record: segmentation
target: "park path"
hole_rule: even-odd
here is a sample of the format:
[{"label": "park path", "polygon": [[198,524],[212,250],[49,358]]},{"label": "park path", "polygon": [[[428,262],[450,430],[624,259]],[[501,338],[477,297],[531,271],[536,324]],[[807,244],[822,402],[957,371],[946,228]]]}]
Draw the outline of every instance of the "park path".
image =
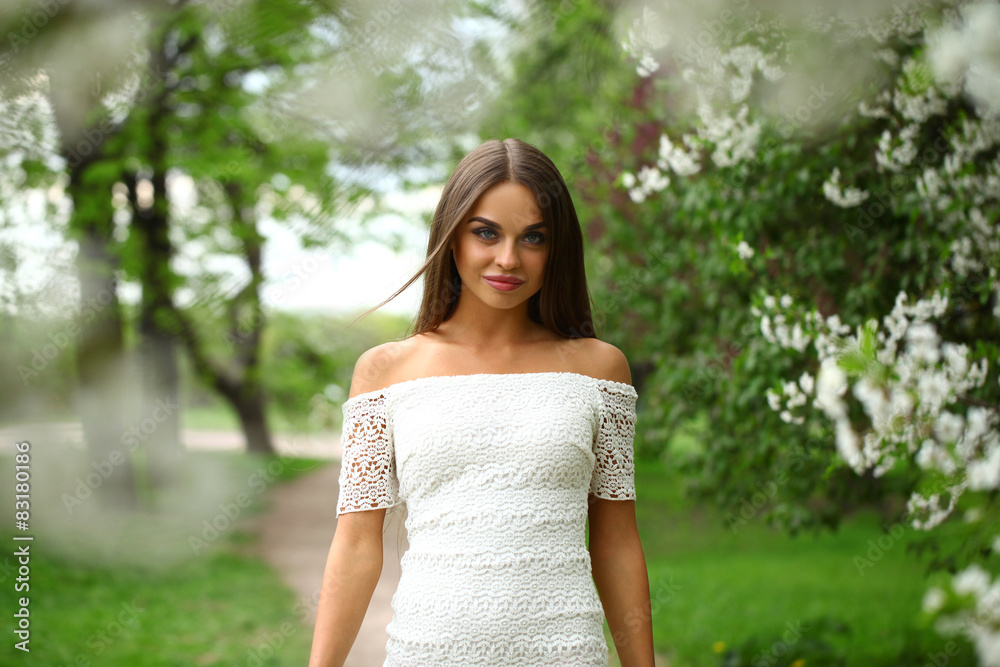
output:
[{"label": "park path", "polygon": [[[262,517],[258,527],[259,548],[264,559],[276,569],[285,583],[310,610],[308,628],[311,633],[316,617],[316,604],[329,549],[336,527],[335,507],[339,493],[338,478],[340,465],[324,465],[319,470],[273,488],[269,494],[270,508]],[[399,560],[407,545],[400,519],[392,519],[384,537],[383,570],[357,637],[344,667],[381,667],[385,659],[386,628],[392,617],[390,602],[400,576]],[[401,541],[397,550],[397,536]]]}]

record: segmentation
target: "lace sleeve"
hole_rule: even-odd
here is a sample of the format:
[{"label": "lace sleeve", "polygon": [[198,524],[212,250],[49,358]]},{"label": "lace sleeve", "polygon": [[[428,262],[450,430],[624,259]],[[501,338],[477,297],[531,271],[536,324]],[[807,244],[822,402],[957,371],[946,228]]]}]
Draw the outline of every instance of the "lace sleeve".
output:
[{"label": "lace sleeve", "polygon": [[380,393],[373,396],[347,400],[343,406],[343,429],[341,439],[342,452],[339,479],[339,496],[336,513],[339,518],[342,513],[394,507],[401,503],[395,460],[393,439],[386,411],[384,394]]},{"label": "lace sleeve", "polygon": [[632,500],[636,498],[634,486],[634,458],[633,445],[635,429],[637,393],[631,385],[613,384],[607,383],[599,387],[602,400],[598,426],[594,444],[595,462],[589,492],[600,498],[618,500]]}]

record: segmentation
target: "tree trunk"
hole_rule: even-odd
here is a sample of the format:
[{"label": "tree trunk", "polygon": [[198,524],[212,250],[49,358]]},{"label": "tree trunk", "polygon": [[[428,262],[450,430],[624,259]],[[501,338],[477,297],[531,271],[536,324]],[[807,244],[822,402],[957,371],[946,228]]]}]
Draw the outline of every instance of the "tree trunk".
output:
[{"label": "tree trunk", "polygon": [[241,369],[242,386],[233,404],[237,411],[247,442],[247,451],[274,454],[274,449],[266,419],[266,395],[260,377],[260,347],[265,318],[261,302],[261,290],[264,280],[262,269],[262,254],[264,239],[257,227],[256,215],[251,202],[244,201],[244,185],[230,180],[224,187],[233,215],[234,231],[241,242],[251,278],[245,289],[234,299],[228,339],[235,349],[237,362]]},{"label": "tree trunk", "polygon": [[[170,306],[172,299],[169,263],[174,252],[169,239],[164,178],[162,172],[156,172],[153,177],[154,204],[146,207],[137,197],[138,174],[131,172],[125,176],[130,206],[132,210],[132,231],[136,234],[142,258],[140,273],[142,292],[138,325],[140,340],[138,350],[144,416],[153,417],[155,428],[143,444],[150,483],[155,488],[170,486],[175,478],[183,452],[180,435],[179,380],[176,337],[170,326]],[[154,139],[151,156],[155,159],[158,150],[165,148]]]},{"label": "tree trunk", "polygon": [[244,390],[233,397],[232,404],[238,414],[247,446],[247,451],[256,454],[271,454],[275,453],[271,436],[266,420],[265,403],[264,393],[260,387],[249,387],[245,385]]},{"label": "tree trunk", "polygon": [[80,288],[80,315],[76,362],[79,382],[78,402],[84,438],[92,463],[115,462],[111,474],[95,489],[94,496],[108,509],[130,509],[136,507],[134,472],[130,455],[141,437],[141,431],[136,432],[130,408],[134,381],[124,344],[122,317],[117,293],[116,272],[119,262],[112,249],[113,212],[110,183],[82,183],[82,176],[88,165],[80,163],[69,170],[69,193],[74,204],[70,230],[79,244],[77,266]]},{"label": "tree trunk", "polygon": [[[168,148],[166,120],[173,113],[169,85],[163,85],[149,99],[147,105],[149,116],[141,130],[149,139],[143,157],[151,169],[152,201],[140,201],[137,186],[142,177],[132,169],[125,176],[132,217],[131,230],[135,234],[140,257],[139,276],[142,292],[138,322],[140,368],[143,411],[154,419],[156,428],[144,444],[148,478],[153,489],[175,486],[185,450],[181,441],[178,336],[172,317],[173,277],[170,265],[174,252],[170,236],[169,203],[166,190],[166,176],[168,165]],[[163,42],[148,52],[148,71],[166,73],[172,67],[172,59],[166,54],[170,25],[163,27]],[[196,41],[190,38],[180,47],[187,51]]]}]

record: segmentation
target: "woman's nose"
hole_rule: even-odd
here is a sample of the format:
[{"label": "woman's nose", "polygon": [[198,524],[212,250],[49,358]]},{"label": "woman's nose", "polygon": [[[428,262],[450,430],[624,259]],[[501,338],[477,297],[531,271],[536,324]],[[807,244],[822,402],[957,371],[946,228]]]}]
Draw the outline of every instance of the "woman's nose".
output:
[{"label": "woman's nose", "polygon": [[519,262],[519,258],[516,246],[513,242],[499,245],[498,255],[496,259],[498,265],[508,269],[518,266]]}]

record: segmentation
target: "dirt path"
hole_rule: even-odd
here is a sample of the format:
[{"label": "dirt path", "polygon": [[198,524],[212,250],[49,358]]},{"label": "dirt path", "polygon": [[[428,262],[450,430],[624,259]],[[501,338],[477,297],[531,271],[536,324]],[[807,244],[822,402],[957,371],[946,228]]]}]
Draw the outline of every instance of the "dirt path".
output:
[{"label": "dirt path", "polygon": [[[259,523],[259,545],[262,555],[279,573],[283,580],[311,610],[308,626],[310,634],[315,623],[316,603],[329,548],[336,528],[335,507],[339,493],[338,478],[340,465],[325,465],[316,472],[275,488],[270,492],[271,507]],[[392,617],[390,602],[400,576],[399,560],[407,545],[405,538],[395,527],[401,522],[394,518],[385,534],[382,574],[355,642],[344,667],[381,667],[385,659],[386,627]],[[397,536],[402,540],[397,551]]]}]

